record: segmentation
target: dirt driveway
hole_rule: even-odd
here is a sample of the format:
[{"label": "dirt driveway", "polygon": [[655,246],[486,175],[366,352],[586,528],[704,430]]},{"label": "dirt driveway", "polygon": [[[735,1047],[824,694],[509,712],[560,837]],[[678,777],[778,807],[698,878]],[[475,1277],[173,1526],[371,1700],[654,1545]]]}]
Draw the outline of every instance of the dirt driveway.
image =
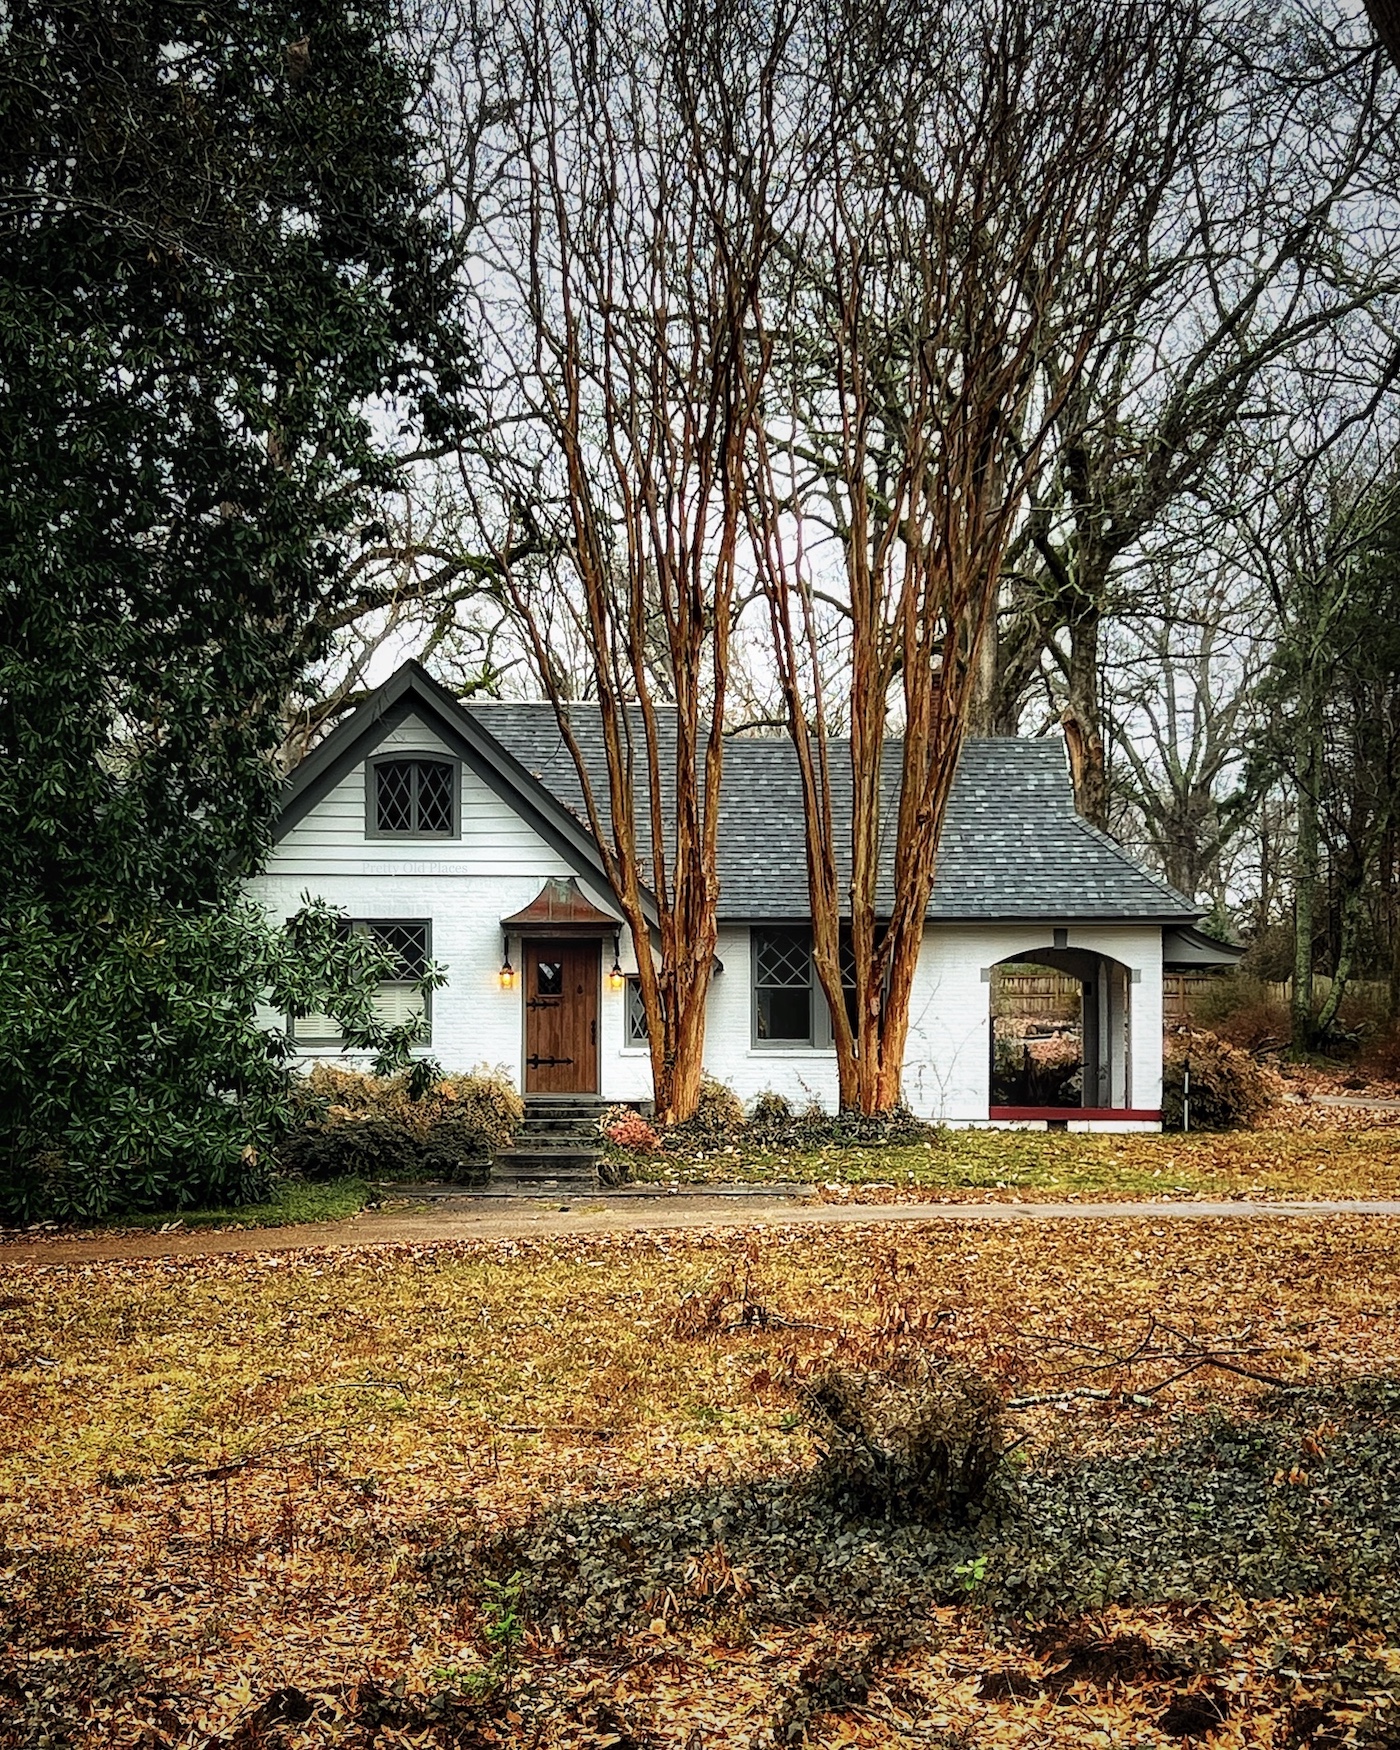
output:
[{"label": "dirt driveway", "polygon": [[460,1199],[431,1206],[372,1211],[346,1221],[281,1228],[203,1232],[135,1233],[14,1241],[0,1247],[0,1271],[7,1266],[279,1252],[326,1248],[350,1249],[403,1242],[415,1244],[661,1230],[792,1227],[888,1227],[935,1222],[971,1223],[1075,1220],[1161,1221],[1318,1219],[1338,1215],[1400,1216],[1398,1200],[1061,1202],[905,1203],[821,1203],[763,1196],[737,1198],[698,1195],[609,1201],[601,1198],[573,1201]]}]

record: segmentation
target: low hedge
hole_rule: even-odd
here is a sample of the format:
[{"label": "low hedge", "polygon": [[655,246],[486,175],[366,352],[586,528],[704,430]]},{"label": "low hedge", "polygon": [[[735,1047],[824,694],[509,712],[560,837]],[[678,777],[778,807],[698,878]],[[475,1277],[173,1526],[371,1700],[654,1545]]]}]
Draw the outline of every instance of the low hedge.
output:
[{"label": "low hedge", "polygon": [[601,1127],[605,1141],[618,1156],[631,1159],[669,1155],[700,1156],[738,1145],[769,1151],[812,1152],[831,1146],[864,1146],[921,1142],[935,1138],[936,1130],[904,1107],[872,1117],[851,1111],[829,1112],[814,1100],[799,1107],[778,1091],[766,1090],[757,1095],[747,1112],[735,1090],[708,1076],[702,1084],[699,1109],[688,1122],[657,1127],[630,1108],[616,1107],[606,1113]]},{"label": "low hedge", "polygon": [[327,1064],[319,1064],[300,1082],[295,1101],[301,1121],[282,1138],[276,1156],[282,1173],[311,1181],[353,1176],[371,1180],[436,1180],[471,1182],[485,1177],[493,1153],[511,1143],[524,1116],[520,1098],[503,1072],[481,1069],[466,1075],[442,1076],[433,1065],[417,1065],[409,1075],[379,1078]]}]

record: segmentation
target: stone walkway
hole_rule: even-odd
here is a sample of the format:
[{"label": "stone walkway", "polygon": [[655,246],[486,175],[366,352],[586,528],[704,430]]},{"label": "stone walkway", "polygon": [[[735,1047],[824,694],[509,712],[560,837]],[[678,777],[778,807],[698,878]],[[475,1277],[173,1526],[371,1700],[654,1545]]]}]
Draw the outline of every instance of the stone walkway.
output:
[{"label": "stone walkway", "polygon": [[1317,1220],[1335,1216],[1400,1217],[1400,1200],[1057,1202],[819,1204],[761,1195],[742,1198],[697,1194],[644,1200],[595,1197],[566,1204],[542,1200],[467,1199],[396,1211],[371,1211],[346,1221],[285,1228],[212,1232],[134,1233],[31,1240],[25,1237],[0,1246],[0,1273],[15,1266],[288,1252],[325,1248],[345,1250],[395,1243],[428,1244],[627,1232],[824,1227],[831,1229],[1045,1221],[1166,1223],[1208,1220]]},{"label": "stone walkway", "polygon": [[1386,1113],[1400,1113],[1400,1099],[1394,1099],[1355,1095],[1313,1095],[1304,1103],[1336,1108],[1354,1108]]}]

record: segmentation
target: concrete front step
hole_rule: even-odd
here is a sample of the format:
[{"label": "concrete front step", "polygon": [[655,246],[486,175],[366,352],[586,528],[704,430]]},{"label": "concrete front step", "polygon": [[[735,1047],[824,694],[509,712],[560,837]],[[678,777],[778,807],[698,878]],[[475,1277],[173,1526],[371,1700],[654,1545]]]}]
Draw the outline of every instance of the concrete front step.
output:
[{"label": "concrete front step", "polygon": [[526,1114],[567,1112],[599,1114],[608,1109],[608,1102],[596,1096],[543,1096],[531,1095],[525,1097],[523,1103]]},{"label": "concrete front step", "polygon": [[597,1129],[581,1127],[546,1128],[527,1124],[518,1131],[510,1145],[511,1149],[548,1150],[560,1149],[582,1153],[599,1153],[604,1145]]}]

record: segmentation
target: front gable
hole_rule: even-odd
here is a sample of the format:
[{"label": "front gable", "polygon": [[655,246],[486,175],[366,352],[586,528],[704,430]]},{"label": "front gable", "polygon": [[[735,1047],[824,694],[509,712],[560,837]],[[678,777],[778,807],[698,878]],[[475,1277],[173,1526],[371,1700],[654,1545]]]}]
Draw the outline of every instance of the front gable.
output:
[{"label": "front gable", "polygon": [[[293,773],[275,833],[268,874],[317,876],[339,874],[553,875],[561,862],[597,890],[609,891],[596,846],[585,827],[416,664],[407,664],[340,725]],[[372,828],[374,770],[378,760],[419,753],[455,762],[456,818],[451,836],[378,835]]]}]

